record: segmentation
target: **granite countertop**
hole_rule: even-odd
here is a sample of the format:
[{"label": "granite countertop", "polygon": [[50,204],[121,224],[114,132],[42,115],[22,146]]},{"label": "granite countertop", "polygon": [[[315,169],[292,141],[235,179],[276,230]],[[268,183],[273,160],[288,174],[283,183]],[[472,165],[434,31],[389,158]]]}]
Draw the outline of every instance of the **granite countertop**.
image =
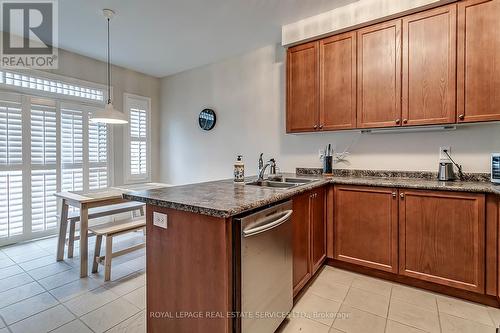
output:
[{"label": "granite countertop", "polygon": [[[381,173],[379,177],[371,175],[351,173],[331,176],[326,176],[319,174],[284,174],[288,177],[309,178],[316,180],[304,185],[286,189],[261,187],[235,183],[231,180],[224,180],[155,189],[137,192],[131,192],[123,195],[125,199],[143,202],[153,205],[223,218],[235,216],[248,211],[290,198],[300,193],[328,184],[356,185],[434,190],[457,191],[479,193],[491,193],[500,195],[500,186],[489,182],[476,180],[447,182],[438,181],[422,173],[423,177],[419,178],[413,174],[406,177],[398,177],[393,174]],[[246,178],[246,182],[256,179],[255,177]]]}]

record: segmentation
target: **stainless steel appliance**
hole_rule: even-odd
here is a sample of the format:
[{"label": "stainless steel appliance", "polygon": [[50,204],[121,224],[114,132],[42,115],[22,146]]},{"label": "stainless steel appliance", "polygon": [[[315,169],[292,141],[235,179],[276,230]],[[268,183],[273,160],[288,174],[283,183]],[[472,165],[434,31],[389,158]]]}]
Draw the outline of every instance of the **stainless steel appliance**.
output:
[{"label": "stainless steel appliance", "polygon": [[498,184],[500,184],[500,153],[492,153],[491,156],[491,182]]},{"label": "stainless steel appliance", "polygon": [[235,331],[245,333],[274,333],[293,307],[292,254],[292,225],[291,221],[292,209],[292,202],[288,201],[283,203],[268,207],[235,220],[235,229],[239,231],[239,235],[234,235],[237,240],[234,244],[236,257],[233,274],[235,284],[233,308],[241,314],[235,321]]},{"label": "stainless steel appliance", "polygon": [[455,173],[453,168],[454,168],[453,164],[450,162],[440,162],[439,165],[438,176],[438,180],[442,181],[446,181],[455,180],[456,178]]},{"label": "stainless steel appliance", "polygon": [[463,173],[462,166],[455,162],[448,152],[449,151],[445,149],[443,152],[448,158],[448,160],[440,161],[439,165],[438,174],[438,180],[443,181],[452,181],[456,179],[458,179],[457,178],[454,171],[454,166],[456,166],[459,175],[459,179],[462,180],[464,179],[464,175]]}]

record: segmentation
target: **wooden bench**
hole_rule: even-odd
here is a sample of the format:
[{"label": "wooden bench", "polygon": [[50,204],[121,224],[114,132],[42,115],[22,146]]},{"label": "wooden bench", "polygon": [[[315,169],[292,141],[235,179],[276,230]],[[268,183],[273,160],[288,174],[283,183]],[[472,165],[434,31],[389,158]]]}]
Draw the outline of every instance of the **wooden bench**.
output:
[{"label": "wooden bench", "polygon": [[[89,209],[89,213],[88,218],[89,220],[107,216],[129,212],[138,212],[140,216],[144,216],[144,205],[143,203],[131,201],[129,202],[118,204],[93,208]],[[79,211],[73,211],[68,213],[67,223],[69,223],[69,234],[66,243],[68,247],[68,258],[73,258],[74,248],[74,242],[80,239],[80,237],[75,235],[76,227],[76,223],[80,221],[80,216]]]},{"label": "wooden bench", "polygon": [[[92,269],[92,273],[98,273],[98,264],[103,264],[105,268],[104,281],[109,281],[111,274],[111,266],[112,258],[120,256],[141,248],[145,247],[145,242],[138,244],[116,252],[112,252],[113,241],[113,237],[123,234],[144,229],[146,225],[146,218],[142,216],[134,218],[110,223],[106,223],[89,227],[89,231],[91,231],[96,235],[96,239],[93,264]],[[106,237],[106,251],[105,256],[100,256],[102,239],[103,236]]]}]

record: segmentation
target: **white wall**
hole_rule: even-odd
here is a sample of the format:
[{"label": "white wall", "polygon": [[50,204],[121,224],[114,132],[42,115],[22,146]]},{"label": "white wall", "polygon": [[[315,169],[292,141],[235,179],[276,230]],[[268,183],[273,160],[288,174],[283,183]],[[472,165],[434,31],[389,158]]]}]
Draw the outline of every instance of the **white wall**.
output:
[{"label": "white wall", "polygon": [[458,0],[357,0],[357,1],[321,14],[306,18],[283,26],[282,29],[282,45],[288,45],[330,34],[337,33],[346,30],[351,30],[362,25],[371,24],[382,19],[386,20],[391,17],[404,13],[408,13],[425,8],[436,6]]},{"label": "white wall", "polygon": [[[206,66],[161,79],[161,164],[160,178],[163,182],[179,184],[226,178],[232,178],[233,163],[237,154],[243,154],[246,168],[246,174],[256,174],[258,152],[264,152],[266,157],[275,157],[283,171],[293,171],[299,166],[319,167],[318,150],[330,142],[343,150],[351,141],[358,139],[351,149],[350,164],[338,166],[360,169],[437,171],[439,145],[451,145],[454,158],[463,164],[465,172],[489,172],[489,153],[500,150],[500,124],[476,125],[448,132],[360,135],[359,131],[295,135],[285,134],[285,98],[284,49],[278,46],[268,46],[247,54],[216,64]],[[217,114],[217,126],[210,132],[201,131],[197,124],[198,113],[205,107],[213,107]]]},{"label": "white wall", "polygon": [[[159,176],[159,139],[160,83],[160,79],[118,66],[112,66],[113,105],[119,110],[123,112],[123,92],[131,93],[151,98],[152,130],[151,128],[152,140],[152,180],[158,180]],[[98,60],[60,49],[59,52],[59,68],[50,72],[57,74],[97,83],[106,84],[107,80],[106,71],[106,63]],[[114,181],[115,185],[124,183],[123,138],[123,126],[115,125],[113,128]]]}]

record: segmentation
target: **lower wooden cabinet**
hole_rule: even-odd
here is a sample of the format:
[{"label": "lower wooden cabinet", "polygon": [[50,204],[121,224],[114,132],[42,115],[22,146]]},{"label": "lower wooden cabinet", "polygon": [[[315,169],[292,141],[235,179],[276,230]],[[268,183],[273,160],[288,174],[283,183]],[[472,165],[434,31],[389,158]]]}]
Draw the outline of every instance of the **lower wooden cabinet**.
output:
[{"label": "lower wooden cabinet", "polygon": [[293,233],[293,277],[294,297],[311,277],[310,264],[310,216],[309,212],[310,194],[309,192],[297,196],[293,198],[293,213],[292,217]]},{"label": "lower wooden cabinet", "polygon": [[398,267],[397,262],[398,250],[398,229],[398,207],[397,190],[388,188],[352,186],[335,186],[334,197],[334,259],[385,271],[397,273]]},{"label": "lower wooden cabinet", "polygon": [[[486,223],[486,198],[484,194],[442,191],[412,190],[357,186],[334,185],[333,224],[333,258],[337,260],[459,289],[485,294],[494,295],[497,291],[496,281],[500,276],[500,267],[497,275],[496,250],[499,211],[496,202],[488,204],[488,223]],[[492,235],[486,237],[486,227]]]},{"label": "lower wooden cabinet", "polygon": [[400,269],[399,274],[452,287],[481,293],[485,292],[485,196],[481,194],[475,194],[455,192],[400,190],[399,219],[399,254]]},{"label": "lower wooden cabinet", "polygon": [[325,211],[325,188],[319,188],[299,195],[293,198],[293,213],[292,217],[293,231],[293,276],[294,296],[299,293],[313,275],[321,266],[326,256],[326,234]]}]

